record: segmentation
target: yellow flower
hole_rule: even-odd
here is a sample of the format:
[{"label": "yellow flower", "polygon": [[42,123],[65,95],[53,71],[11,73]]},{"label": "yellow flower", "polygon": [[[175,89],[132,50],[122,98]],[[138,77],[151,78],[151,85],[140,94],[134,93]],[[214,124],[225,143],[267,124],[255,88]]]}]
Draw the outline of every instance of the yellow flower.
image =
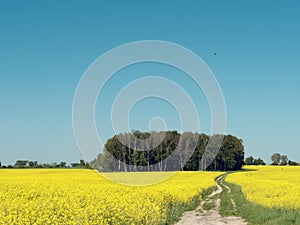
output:
[{"label": "yellow flower", "polygon": [[[92,170],[48,169],[27,169],[23,170],[0,170],[0,224],[62,224],[66,225],[71,224],[85,225],[134,224],[155,224],[162,223],[167,219],[168,208],[170,205],[187,204],[194,198],[200,195],[202,191],[214,185],[214,179],[222,173],[210,172],[178,172],[176,175],[161,183],[149,186],[128,186],[117,184],[107,180]],[[124,176],[122,180],[131,179],[135,176],[140,179],[151,179],[155,180],[155,176],[162,176],[158,173],[150,173],[124,173],[116,174],[116,176]]]},{"label": "yellow flower", "polygon": [[278,208],[295,209],[300,209],[300,167],[284,166],[248,166],[244,168],[253,169],[253,171],[236,173],[231,174],[227,176],[226,181],[234,183],[240,185],[244,194],[249,201],[271,208],[274,207]]}]

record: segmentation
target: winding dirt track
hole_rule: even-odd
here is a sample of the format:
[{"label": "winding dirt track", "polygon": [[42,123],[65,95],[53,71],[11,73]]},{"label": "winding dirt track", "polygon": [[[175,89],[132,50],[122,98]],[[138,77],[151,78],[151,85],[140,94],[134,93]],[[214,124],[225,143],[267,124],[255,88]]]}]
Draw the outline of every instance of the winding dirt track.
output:
[{"label": "winding dirt track", "polygon": [[[247,223],[243,218],[234,216],[226,217],[222,217],[219,213],[219,211],[221,200],[219,197],[215,198],[211,198],[221,193],[222,193],[223,189],[220,183],[227,189],[227,191],[228,195],[231,191],[230,188],[222,183],[226,176],[227,175],[221,175],[216,181],[217,190],[211,193],[207,198],[203,200],[196,210],[192,211],[188,211],[184,213],[181,219],[176,225],[226,225],[224,224],[231,225],[247,225]],[[204,210],[203,205],[207,202],[214,202],[215,206],[215,207],[208,211]],[[234,207],[236,207],[233,199],[231,199],[231,201]]]}]

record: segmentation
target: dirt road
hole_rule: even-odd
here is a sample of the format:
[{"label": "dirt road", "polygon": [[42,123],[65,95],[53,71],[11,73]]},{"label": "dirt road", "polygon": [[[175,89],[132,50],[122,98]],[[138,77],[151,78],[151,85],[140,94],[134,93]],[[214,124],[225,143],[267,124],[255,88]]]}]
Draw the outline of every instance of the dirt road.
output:
[{"label": "dirt road", "polygon": [[[231,225],[247,225],[247,222],[240,217],[233,216],[227,217],[223,217],[219,214],[219,210],[221,201],[219,194],[225,191],[220,184],[222,184],[227,189],[227,193],[230,193],[231,191],[229,187],[223,184],[223,181],[226,175],[222,175],[216,180],[217,190],[212,193],[205,199],[201,203],[197,208],[197,209],[193,211],[189,211],[184,213],[181,219],[176,225],[226,225],[224,224]],[[213,205],[213,208],[209,210],[204,210],[203,207],[205,204],[209,204]],[[236,207],[233,199],[230,200],[235,208]]]}]

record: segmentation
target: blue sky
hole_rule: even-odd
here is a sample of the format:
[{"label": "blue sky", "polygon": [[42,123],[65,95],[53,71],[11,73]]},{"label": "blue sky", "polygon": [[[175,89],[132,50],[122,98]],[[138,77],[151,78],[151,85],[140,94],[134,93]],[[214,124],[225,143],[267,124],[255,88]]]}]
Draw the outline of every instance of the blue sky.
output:
[{"label": "blue sky", "polygon": [[[300,161],[300,144],[298,143],[300,119],[299,93],[300,73],[300,27],[300,3],[296,1],[223,1],[153,1],[149,2],[133,1],[86,1],[37,1],[15,2],[1,2],[0,13],[0,160],[4,164],[14,163],[16,159],[30,159],[45,162],[50,162],[63,160],[68,162],[77,161],[82,158],[76,144],[72,128],[72,106],[74,94],[80,78],[91,63],[107,51],[119,45],[134,41],[145,40],[161,40],[174,42],[190,49],[201,57],[213,71],[222,89],[227,109],[227,124],[226,133],[234,134],[244,140],[246,155],[252,155],[269,161],[270,155],[275,152],[286,154],[293,160]],[[201,90],[197,90],[190,81],[173,69],[155,65],[139,65],[127,68],[114,76],[104,90],[102,98],[98,102],[96,108],[96,118],[98,133],[105,139],[113,134],[108,124],[109,112],[113,97],[126,83],[143,76],[157,74],[171,79],[180,84],[191,95],[203,117],[200,121],[206,133],[209,129],[209,113],[207,104]],[[178,116],[170,105],[158,99],[149,99],[139,103],[132,109],[131,124],[133,129],[147,129],[148,119],[154,116],[166,116],[169,129],[179,129]]]}]

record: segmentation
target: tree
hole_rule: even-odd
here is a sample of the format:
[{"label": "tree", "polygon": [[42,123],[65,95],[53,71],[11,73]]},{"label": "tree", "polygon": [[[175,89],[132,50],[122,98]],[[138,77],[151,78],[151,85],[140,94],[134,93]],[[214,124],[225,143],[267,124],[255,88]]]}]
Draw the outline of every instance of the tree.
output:
[{"label": "tree", "polygon": [[281,158],[281,162],[280,165],[287,165],[288,163],[288,159],[287,155],[281,155],[280,160]]},{"label": "tree", "polygon": [[254,163],[254,158],[251,156],[247,157],[245,160],[245,164],[248,165],[253,165]]},{"label": "tree", "polygon": [[34,163],[33,167],[34,165],[34,168],[36,168],[40,165],[38,165],[38,161],[34,161],[33,163]]},{"label": "tree", "polygon": [[86,165],[84,161],[84,160],[81,159],[80,162],[80,167],[85,167]]},{"label": "tree", "polygon": [[248,165],[266,165],[266,163],[260,158],[255,159],[254,157],[250,156],[249,158],[248,156],[245,160],[245,164]]},{"label": "tree", "polygon": [[27,166],[28,164],[28,160],[17,160],[15,163],[15,167],[18,168],[23,168]]},{"label": "tree", "polygon": [[297,162],[289,160],[288,163],[288,165],[293,166],[297,166],[299,164]]},{"label": "tree", "polygon": [[[229,170],[239,170],[241,169],[243,164],[244,164],[244,150],[243,141],[234,136],[230,135],[225,135],[223,141],[222,145],[215,159],[217,160],[217,165],[216,169],[224,171]],[[213,170],[211,164],[210,170]],[[219,140],[218,138],[217,141]]]},{"label": "tree", "polygon": [[266,163],[260,158],[256,159],[254,159],[253,164],[254,165],[266,165]]},{"label": "tree", "polygon": [[271,156],[272,163],[273,165],[277,165],[280,163],[281,155],[279,153],[275,153]]},{"label": "tree", "polygon": [[244,150],[243,141],[232,135],[217,135],[209,136],[202,134],[187,132],[180,134],[176,131],[156,132],[146,132],[134,131],[131,133],[119,134],[107,140],[104,148],[104,152],[99,154],[91,163],[92,167],[102,171],[169,171],[181,169],[186,170],[239,170],[244,164]]},{"label": "tree", "polygon": [[79,168],[80,167],[80,163],[71,163],[71,167],[74,168]]},{"label": "tree", "polygon": [[64,161],[60,162],[59,167],[61,168],[65,168],[66,166],[66,162],[62,162]]}]

